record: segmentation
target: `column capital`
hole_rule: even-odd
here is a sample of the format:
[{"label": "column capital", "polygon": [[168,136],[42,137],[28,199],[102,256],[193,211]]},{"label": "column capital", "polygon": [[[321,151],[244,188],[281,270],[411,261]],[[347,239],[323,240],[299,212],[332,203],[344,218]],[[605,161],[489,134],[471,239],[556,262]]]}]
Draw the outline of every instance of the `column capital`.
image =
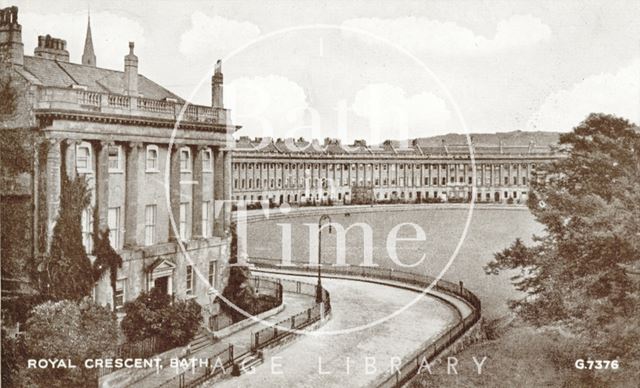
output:
[{"label": "column capital", "polygon": [[101,140],[99,143],[101,147],[105,147],[114,146],[115,144],[115,142],[111,140]]},{"label": "column capital", "polygon": [[64,139],[60,138],[48,138],[47,140],[46,138],[46,143],[51,146],[53,146],[60,145]]},{"label": "column capital", "polygon": [[65,139],[63,140],[65,145],[70,146],[79,145],[77,144],[81,143],[81,140],[75,139]]},{"label": "column capital", "polygon": [[143,147],[143,143],[141,142],[127,142],[126,144],[129,149],[139,149]]}]

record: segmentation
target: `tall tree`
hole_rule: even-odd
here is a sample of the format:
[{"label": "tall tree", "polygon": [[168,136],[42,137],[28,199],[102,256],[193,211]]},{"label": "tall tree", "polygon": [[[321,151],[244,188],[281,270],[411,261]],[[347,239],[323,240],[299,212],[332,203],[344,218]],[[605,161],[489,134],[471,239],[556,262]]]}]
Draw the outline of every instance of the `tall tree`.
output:
[{"label": "tall tree", "polygon": [[81,177],[74,179],[69,179],[65,173],[62,178],[59,215],[53,230],[50,252],[44,263],[44,286],[43,293],[52,299],[57,300],[66,299],[79,300],[86,296],[90,295],[94,283],[92,274],[93,269],[84,247],[81,227],[82,213],[90,204],[90,193],[85,179]]},{"label": "tall tree", "polygon": [[566,157],[544,167],[532,184],[528,206],[536,218],[545,228],[544,236],[534,236],[534,245],[528,246],[518,239],[511,247],[495,255],[495,259],[484,268],[487,273],[496,274],[502,270],[520,270],[512,279],[516,288],[528,294],[524,299],[511,302],[511,306],[524,319],[536,325],[561,325],[576,335],[574,342],[584,350],[589,349],[595,354],[634,360],[640,359],[640,349],[631,345],[640,339],[640,282],[627,272],[628,266],[640,259],[640,152],[640,134],[637,127],[625,119],[603,114],[591,114],[571,132],[560,136],[560,145],[567,153]]},{"label": "tall tree", "polygon": [[123,262],[122,258],[110,244],[109,229],[106,228],[99,231],[96,237],[95,251],[96,259],[93,264],[94,276],[94,281],[98,281],[102,276],[105,271],[109,271],[110,277],[110,284],[112,291],[112,306],[115,306],[115,299],[117,275],[118,269],[122,267]]}]

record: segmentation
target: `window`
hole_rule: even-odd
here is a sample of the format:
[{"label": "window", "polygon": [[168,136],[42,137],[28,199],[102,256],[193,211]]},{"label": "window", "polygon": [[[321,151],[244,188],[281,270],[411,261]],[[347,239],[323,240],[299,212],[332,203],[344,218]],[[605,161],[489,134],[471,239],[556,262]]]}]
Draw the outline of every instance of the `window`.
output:
[{"label": "window", "polygon": [[113,249],[117,250],[121,248],[120,243],[120,230],[121,220],[120,211],[120,207],[108,208],[108,223],[110,243]]},{"label": "window", "polygon": [[116,311],[119,311],[123,309],[126,298],[125,289],[125,279],[121,279],[123,280],[117,280],[116,282],[114,298],[114,307]]},{"label": "window", "polygon": [[209,213],[210,207],[210,202],[205,200],[202,204],[202,232],[201,232],[203,237],[209,237],[210,235],[210,217]]},{"label": "window", "polygon": [[82,243],[85,248],[85,252],[89,254],[92,253],[93,245],[92,231],[93,217],[93,208],[89,207],[84,209],[81,216],[82,238]]},{"label": "window", "polygon": [[108,153],[108,164],[109,172],[122,172],[122,165],[121,146],[109,146]]},{"label": "window", "polygon": [[77,172],[84,173],[92,171],[91,164],[91,150],[89,145],[83,143],[76,146],[76,166]]},{"label": "window", "polygon": [[158,147],[154,145],[148,145],[146,151],[146,168],[147,172],[157,172],[158,170]]},{"label": "window", "polygon": [[190,150],[187,148],[183,148],[181,149],[180,150],[180,171],[183,172],[187,172],[191,171],[191,163],[190,158],[191,160]]},{"label": "window", "polygon": [[179,216],[179,233],[180,237],[183,241],[187,240],[188,234],[187,215],[189,203],[180,203]]},{"label": "window", "polygon": [[209,286],[211,287],[215,287],[216,270],[217,262],[213,260],[209,262],[208,277]]},{"label": "window", "polygon": [[202,151],[202,170],[205,172],[210,172],[213,170],[212,167],[212,153],[210,149],[206,149]]},{"label": "window", "polygon": [[191,295],[193,294],[194,284],[193,267],[189,264],[186,268],[186,293],[187,295]]},{"label": "window", "polygon": [[145,209],[145,245],[149,246],[155,244],[156,234],[157,205],[147,205]]}]

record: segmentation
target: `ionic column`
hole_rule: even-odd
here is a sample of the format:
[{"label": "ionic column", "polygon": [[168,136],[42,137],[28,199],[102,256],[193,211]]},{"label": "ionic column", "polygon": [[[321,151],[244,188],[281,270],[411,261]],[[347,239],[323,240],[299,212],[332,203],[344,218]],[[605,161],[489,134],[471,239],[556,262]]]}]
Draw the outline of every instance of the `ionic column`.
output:
[{"label": "ionic column", "polygon": [[45,166],[46,182],[45,186],[46,194],[46,252],[49,252],[53,229],[58,216],[58,212],[60,203],[61,177],[61,146],[60,139],[50,139],[47,145],[46,168]]},{"label": "ionic column", "polygon": [[77,175],[77,167],[76,162],[77,164],[76,153],[76,147],[79,142],[77,140],[69,139],[64,141],[65,150],[64,151],[65,158],[64,160],[64,164],[67,176],[71,179],[75,179]]},{"label": "ionic column", "polygon": [[108,202],[109,188],[108,184],[109,180],[108,163],[108,154],[109,146],[113,145],[113,142],[107,142],[103,141],[95,145],[97,158],[96,156],[96,200],[95,204],[96,208],[96,216],[94,220],[94,233],[96,233],[104,228],[107,228],[108,224]]},{"label": "ionic column", "polygon": [[202,176],[202,155],[205,147],[201,146],[192,146],[191,151],[193,155],[192,180],[194,183],[192,186],[192,230],[191,235],[193,240],[194,239],[203,237],[202,224],[203,183]]},{"label": "ionic column", "polygon": [[[214,222],[214,227],[213,232],[215,236],[221,237],[225,237],[224,216],[224,202],[225,190],[224,186],[225,182],[224,159],[224,154],[220,147],[218,146],[213,147],[214,171],[213,177],[214,205],[214,210],[213,214]],[[265,188],[263,188],[264,193]]]},{"label": "ionic column", "polygon": [[[169,224],[169,241],[176,241],[179,239],[180,209],[180,204],[181,190],[180,183],[181,177],[180,164],[179,145],[174,144],[169,147],[167,156],[170,158],[169,177],[169,203],[170,205],[168,210],[169,214],[168,220]],[[174,223],[170,219],[172,214]]]},{"label": "ionic column", "polygon": [[223,227],[225,231],[231,224],[231,214],[232,182],[232,176],[233,172],[232,167],[232,162],[231,151],[228,149],[223,152],[223,166],[224,170],[223,174],[224,176],[223,199],[225,200],[224,213],[224,223]]},{"label": "ionic column", "polygon": [[143,230],[140,213],[143,209],[144,204],[139,204],[139,193],[142,192],[144,165],[144,158],[145,154],[142,143],[136,142],[131,142],[126,148],[126,167],[125,200],[125,235],[124,246],[129,247],[143,245],[144,239]]}]

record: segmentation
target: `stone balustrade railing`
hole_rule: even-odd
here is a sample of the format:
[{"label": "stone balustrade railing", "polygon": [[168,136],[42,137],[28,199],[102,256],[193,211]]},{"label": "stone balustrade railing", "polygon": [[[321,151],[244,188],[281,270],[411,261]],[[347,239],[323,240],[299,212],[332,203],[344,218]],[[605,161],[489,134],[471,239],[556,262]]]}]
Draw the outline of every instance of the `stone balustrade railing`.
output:
[{"label": "stone balustrade railing", "polygon": [[125,95],[102,93],[81,89],[49,87],[39,89],[35,109],[40,110],[59,110],[86,113],[103,113],[176,120],[180,119],[180,121],[210,124],[225,124],[226,120],[227,110],[207,106],[188,104],[171,100],[159,100],[142,97],[134,97]]}]

